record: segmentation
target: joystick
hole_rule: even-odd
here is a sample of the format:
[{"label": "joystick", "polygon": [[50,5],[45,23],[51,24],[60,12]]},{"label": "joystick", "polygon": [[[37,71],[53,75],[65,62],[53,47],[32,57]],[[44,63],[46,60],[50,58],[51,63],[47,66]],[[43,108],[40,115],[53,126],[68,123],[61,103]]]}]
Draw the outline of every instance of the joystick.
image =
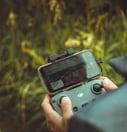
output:
[{"label": "joystick", "polygon": [[100,94],[102,91],[102,85],[98,83],[95,83],[92,88],[92,92],[96,94]]},{"label": "joystick", "polygon": [[61,104],[63,97],[67,97],[67,95],[61,95],[59,96],[57,101],[59,106],[61,107]]}]

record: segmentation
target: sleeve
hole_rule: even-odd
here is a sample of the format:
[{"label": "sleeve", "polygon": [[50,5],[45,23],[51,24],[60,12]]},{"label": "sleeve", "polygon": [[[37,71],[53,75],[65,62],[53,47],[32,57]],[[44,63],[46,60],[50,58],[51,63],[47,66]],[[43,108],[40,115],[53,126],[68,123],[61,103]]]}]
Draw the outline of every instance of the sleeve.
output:
[{"label": "sleeve", "polygon": [[86,106],[80,109],[71,119],[69,123],[69,125],[68,132],[127,132],[127,83],[126,83],[119,88],[100,97],[99,97],[94,101],[90,103]]},{"label": "sleeve", "polygon": [[102,130],[101,130],[92,124],[89,123],[85,121],[81,120],[78,118],[74,116],[75,117],[72,117],[69,123],[69,125],[68,132],[102,132]]}]

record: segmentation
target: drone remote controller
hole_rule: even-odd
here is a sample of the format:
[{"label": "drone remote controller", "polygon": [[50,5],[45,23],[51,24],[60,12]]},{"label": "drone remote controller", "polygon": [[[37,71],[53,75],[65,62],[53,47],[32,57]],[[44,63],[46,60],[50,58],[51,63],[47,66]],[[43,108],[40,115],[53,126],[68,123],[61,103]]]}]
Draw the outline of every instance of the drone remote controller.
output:
[{"label": "drone remote controller", "polygon": [[87,50],[84,50],[80,52],[76,53],[74,53],[72,49],[69,49],[60,54],[53,55],[48,57],[48,64],[39,67],[38,70],[40,78],[42,82],[45,86],[46,90],[51,97],[51,104],[56,111],[61,114],[62,114],[61,106],[61,102],[62,98],[66,96],[70,98],[72,102],[72,106],[73,112],[76,112],[87,104],[94,100],[101,95],[103,95],[105,92],[104,88],[103,88],[101,80],[97,79],[100,76],[101,72],[100,61],[97,60],[91,51]]}]

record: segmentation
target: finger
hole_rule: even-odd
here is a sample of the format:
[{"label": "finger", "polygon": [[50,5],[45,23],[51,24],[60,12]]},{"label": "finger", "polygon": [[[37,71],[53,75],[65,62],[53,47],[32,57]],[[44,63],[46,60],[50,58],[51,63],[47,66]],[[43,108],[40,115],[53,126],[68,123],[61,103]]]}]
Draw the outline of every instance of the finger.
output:
[{"label": "finger", "polygon": [[118,86],[113,83],[109,78],[101,76],[99,79],[101,79],[103,84],[103,87],[108,91],[114,90],[118,88]]},{"label": "finger", "polygon": [[52,121],[52,117],[57,115],[59,114],[55,111],[50,103],[50,96],[48,95],[46,95],[41,105],[47,119],[48,117],[50,121],[50,118]]},{"label": "finger", "polygon": [[44,112],[45,113],[49,113],[49,111],[53,110],[53,109],[50,103],[50,96],[48,95],[46,95],[41,105]]},{"label": "finger", "polygon": [[117,85],[115,85],[112,81],[108,79],[104,79],[103,81],[103,85],[106,90],[109,91],[114,90],[118,88]]},{"label": "finger", "polygon": [[[45,114],[46,120],[48,127],[52,127],[57,128],[57,125],[59,125],[60,121],[61,123],[61,118],[62,118],[52,107],[50,103],[50,96],[48,95],[46,95],[41,105]],[[57,124],[56,123],[57,121]]]},{"label": "finger", "polygon": [[70,97],[63,97],[61,104],[61,106],[63,113],[63,118],[69,119],[73,114],[72,109],[72,104],[70,99],[68,98]]}]

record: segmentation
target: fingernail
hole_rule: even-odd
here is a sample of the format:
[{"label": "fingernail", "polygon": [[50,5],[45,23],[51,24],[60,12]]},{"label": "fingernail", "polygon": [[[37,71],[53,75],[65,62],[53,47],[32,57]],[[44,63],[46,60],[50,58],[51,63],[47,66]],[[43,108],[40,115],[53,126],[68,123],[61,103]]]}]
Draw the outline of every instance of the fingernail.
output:
[{"label": "fingernail", "polygon": [[67,97],[63,97],[62,99],[62,103],[66,103],[66,102],[70,101],[69,97],[65,96]]},{"label": "fingernail", "polygon": [[111,81],[107,79],[105,79],[104,78],[103,83],[107,85],[111,84]]}]

